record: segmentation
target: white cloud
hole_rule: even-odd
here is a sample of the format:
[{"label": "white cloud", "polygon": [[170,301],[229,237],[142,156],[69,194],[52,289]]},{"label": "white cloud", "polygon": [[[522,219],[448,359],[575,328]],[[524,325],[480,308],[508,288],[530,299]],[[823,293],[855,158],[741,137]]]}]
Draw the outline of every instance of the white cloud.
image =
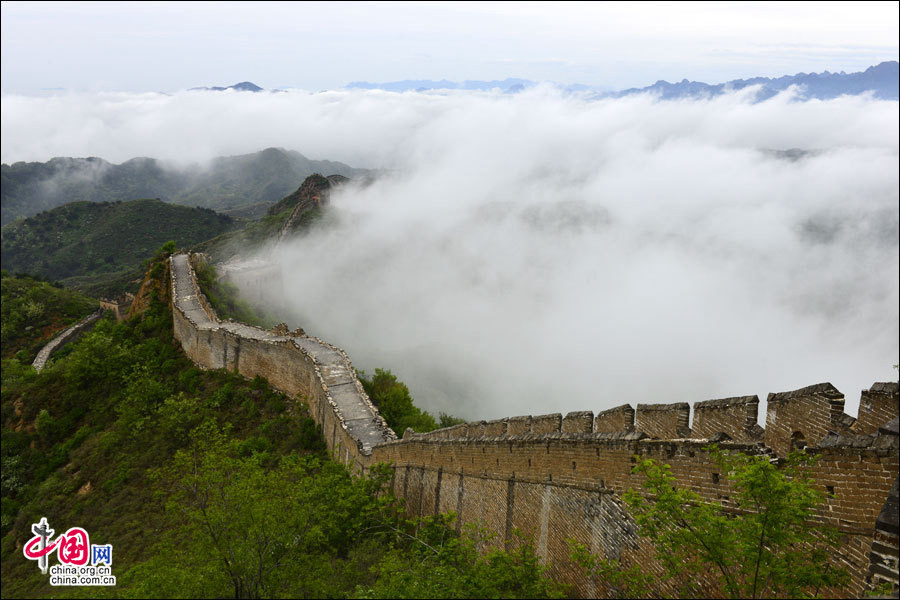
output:
[{"label": "white cloud", "polygon": [[[286,289],[299,314],[294,324],[344,347],[360,368],[388,367],[407,382],[421,405],[473,418],[604,408],[628,402],[674,402],[786,390],[828,380],[844,391],[852,414],[861,388],[897,376],[891,365],[898,361],[898,103],[859,97],[794,103],[788,93],[757,105],[749,102],[752,89],[706,101],[658,102],[644,95],[592,103],[542,87],[519,95],[360,92],[71,96],[45,99],[3,98],[2,161],[94,154],[118,161],[142,154],[186,162],[277,145],[356,166],[389,167],[392,174],[364,189],[347,188],[333,199],[338,225],[293,242],[277,253],[287,275]],[[796,162],[765,152],[792,148],[815,151]]]}]

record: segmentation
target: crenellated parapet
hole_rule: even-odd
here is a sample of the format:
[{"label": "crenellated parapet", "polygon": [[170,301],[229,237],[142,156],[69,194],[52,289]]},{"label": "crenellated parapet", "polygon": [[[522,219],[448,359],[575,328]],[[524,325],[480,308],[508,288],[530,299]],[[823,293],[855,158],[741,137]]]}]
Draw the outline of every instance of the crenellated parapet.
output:
[{"label": "crenellated parapet", "polygon": [[668,404],[638,404],[635,416],[635,428],[653,437],[665,439],[687,438],[692,434],[689,426],[690,412],[690,405],[685,402]]},{"label": "crenellated parapet", "polygon": [[813,445],[830,432],[842,433],[849,432],[855,420],[844,412],[844,395],[829,383],[821,383],[792,391],[769,394],[767,400],[766,430],[764,435],[765,443],[782,456],[795,449],[801,449],[809,445]]},{"label": "crenellated parapet", "polygon": [[635,417],[635,411],[630,405],[626,404],[615,408],[610,409],[597,413],[594,422],[594,432],[600,432],[610,433],[629,432],[634,431]]},{"label": "crenellated parapet", "polygon": [[857,420],[852,427],[857,433],[870,433],[876,431],[883,425],[900,414],[900,396],[897,382],[881,382],[873,384],[868,390],[862,390]]},{"label": "crenellated parapet", "polygon": [[853,583],[843,592],[857,597],[879,581],[897,582],[897,474],[898,470],[897,383],[876,383],[862,393],[858,420],[844,414],[844,395],[827,383],[769,395],[765,430],[757,424],[759,397],[745,396],[695,402],[692,427],[689,403],[624,405],[595,414],[590,411],[521,416],[466,423],[426,433],[405,432],[399,440],[367,397],[346,353],[322,340],[281,330],[267,331],[239,323],[220,321],[201,293],[187,255],[175,255],[171,261],[174,332],[188,356],[202,368],[226,368],[248,377],[263,376],[277,389],[305,401],[333,456],[359,472],[378,462],[394,466],[393,489],[412,517],[455,511],[459,526],[477,522],[497,534],[494,545],[511,543],[517,530],[530,539],[556,579],[572,583],[583,596],[594,597],[604,592],[571,574],[567,539],[578,539],[602,557],[640,565],[650,573],[661,572],[652,548],[638,536],[636,525],[621,502],[621,494],[642,483],[631,467],[642,457],[668,463],[677,481],[707,500],[730,505],[734,487],[709,452],[711,441],[724,451],[769,456],[773,461],[800,447],[820,456],[811,475],[826,496],[827,507],[819,517],[837,526],[846,536],[833,559],[849,569]]},{"label": "crenellated parapet", "polygon": [[692,436],[703,438],[709,438],[718,433],[724,433],[736,441],[755,442],[763,440],[764,429],[757,424],[759,399],[756,395],[697,402],[694,405],[694,414],[692,430]]}]

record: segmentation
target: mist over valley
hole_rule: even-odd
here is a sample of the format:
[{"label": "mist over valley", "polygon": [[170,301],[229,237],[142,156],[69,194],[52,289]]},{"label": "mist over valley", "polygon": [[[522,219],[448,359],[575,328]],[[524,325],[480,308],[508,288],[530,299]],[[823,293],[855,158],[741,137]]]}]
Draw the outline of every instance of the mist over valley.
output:
[{"label": "mist over valley", "polygon": [[[781,391],[829,380],[847,395],[847,412],[855,413],[858,391],[877,380],[894,379],[898,350],[898,102],[863,93],[824,100],[805,98],[797,87],[759,101],[759,85],[699,98],[663,99],[653,92],[598,99],[539,84],[514,94],[481,91],[393,92],[378,90],[266,93],[201,90],[172,94],[73,94],[46,98],[6,97],[3,115],[3,160],[40,160],[52,155],[103,156],[105,160],[55,159],[48,163],[4,165],[4,205],[25,213],[68,197],[141,195],[224,210],[237,217],[263,217],[254,234],[235,237],[227,256],[276,262],[283,273],[283,292],[270,300],[287,322],[343,347],[360,369],[389,368],[407,383],[420,406],[472,419],[608,408],[625,403],[677,402]],[[304,181],[300,163],[325,175],[344,174],[351,180],[333,190],[323,220],[276,245],[281,222],[264,212]],[[126,171],[152,174],[150,186],[114,187]],[[37,192],[47,179],[60,182],[58,195]],[[54,180],[61,166],[82,175]]]}]

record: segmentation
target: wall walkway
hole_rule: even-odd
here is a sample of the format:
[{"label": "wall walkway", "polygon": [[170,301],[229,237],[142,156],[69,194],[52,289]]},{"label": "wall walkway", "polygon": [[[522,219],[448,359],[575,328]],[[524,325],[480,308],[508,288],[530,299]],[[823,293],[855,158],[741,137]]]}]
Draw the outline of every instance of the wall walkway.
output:
[{"label": "wall walkway", "polygon": [[305,399],[333,455],[359,473],[375,463],[390,462],[394,468],[393,488],[413,516],[455,511],[459,526],[480,523],[497,536],[488,545],[516,544],[516,532],[531,540],[557,580],[572,582],[585,597],[606,594],[599,583],[580,578],[569,561],[568,539],[577,539],[599,555],[662,573],[652,548],[637,535],[637,527],[620,500],[622,492],[641,484],[630,469],[639,456],[669,463],[677,480],[708,500],[730,505],[734,489],[705,449],[712,440],[726,450],[777,457],[802,446],[820,455],[812,477],[827,495],[827,505],[820,518],[838,527],[846,536],[833,560],[847,567],[853,579],[847,592],[857,597],[880,580],[898,585],[897,537],[898,422],[884,423],[884,415],[898,415],[898,383],[877,383],[864,392],[857,420],[843,413],[844,396],[828,382],[769,396],[765,431],[757,425],[757,396],[695,402],[693,430],[689,428],[689,404],[623,406],[595,415],[590,411],[473,422],[424,434],[407,433],[399,441],[367,397],[345,352],[319,339],[306,336],[279,335],[239,323],[219,321],[199,291],[189,257],[183,254],[171,257],[173,311],[176,337],[189,357],[202,368],[225,368],[249,377],[261,376],[286,394]]},{"label": "wall walkway", "polygon": [[67,343],[75,340],[81,335],[92,328],[103,313],[103,309],[101,308],[63,331],[56,336],[39,351],[32,365],[39,373],[55,352],[60,349]]}]

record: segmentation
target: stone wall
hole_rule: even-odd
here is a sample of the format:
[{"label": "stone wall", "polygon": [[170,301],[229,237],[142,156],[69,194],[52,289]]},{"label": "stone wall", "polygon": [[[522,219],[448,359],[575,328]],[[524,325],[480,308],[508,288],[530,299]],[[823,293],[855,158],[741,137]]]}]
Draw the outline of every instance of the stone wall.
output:
[{"label": "stone wall", "polygon": [[694,418],[692,428],[692,435],[696,437],[705,438],[711,437],[717,433],[725,433],[735,441],[754,442],[761,440],[764,432],[757,421],[759,399],[756,395],[731,398],[698,402],[694,403]]},{"label": "stone wall", "polygon": [[837,526],[845,538],[832,560],[847,567],[853,579],[848,589],[827,592],[857,596],[879,581],[897,582],[897,515],[898,425],[871,426],[896,404],[897,384],[875,384],[865,393],[858,423],[843,413],[843,396],[828,383],[770,395],[765,432],[756,423],[758,397],[751,396],[695,403],[694,430],[689,429],[689,404],[621,406],[595,415],[587,411],[471,422],[419,435],[409,430],[398,441],[365,395],[344,352],[316,338],[276,334],[237,323],[219,321],[198,290],[186,256],[172,257],[173,308],[176,337],[193,361],[204,368],[227,368],[249,377],[264,376],[275,387],[306,402],[333,455],[359,472],[376,463],[390,463],[394,468],[393,489],[412,517],[455,511],[459,528],[479,524],[495,535],[483,547],[513,547],[522,539],[533,543],[555,579],[573,584],[580,595],[594,597],[608,593],[601,582],[580,578],[570,562],[569,539],[575,539],[602,557],[640,565],[646,572],[663,573],[651,546],[637,535],[637,527],[622,504],[621,495],[642,482],[631,470],[638,459],[651,458],[669,464],[676,479],[706,500],[734,506],[732,485],[707,450],[712,437],[724,451],[783,456],[801,441],[821,456],[811,475],[828,499],[820,518]]},{"label": "stone wall", "polygon": [[[487,426],[455,427],[452,432],[481,431],[481,436],[447,436],[448,431],[406,435],[403,439],[374,447],[372,460],[395,464],[394,490],[414,517],[452,510],[457,513],[461,526],[480,522],[495,534],[497,545],[513,540],[516,529],[531,541],[556,578],[573,583],[585,596],[599,593],[592,583],[574,578],[566,539],[576,539],[604,557],[623,560],[661,574],[663,568],[655,562],[654,550],[638,538],[635,525],[621,504],[621,493],[640,486],[641,478],[630,471],[637,458],[650,458],[669,464],[678,482],[708,500],[734,507],[734,488],[707,451],[707,439],[654,440],[641,433],[510,433],[509,419],[505,433],[489,435]],[[888,556],[898,548],[888,526],[880,526],[877,540],[875,526],[897,477],[897,433],[883,432],[874,435],[825,437],[821,446],[808,450],[821,455],[811,475],[828,500],[821,517],[839,529],[845,538],[833,560],[850,571],[853,581],[847,590],[830,590],[830,595],[863,593],[870,578],[871,553],[876,551],[879,570],[897,573]],[[725,451],[772,455],[772,451],[761,444],[724,441],[718,444]]]},{"label": "stone wall", "polygon": [[55,352],[60,349],[67,343],[76,340],[79,336],[93,328],[96,323],[103,314],[103,309],[100,309],[75,324],[64,330],[56,336],[41,349],[34,360],[32,365],[36,371],[40,372]]},{"label": "stone wall", "polygon": [[117,321],[121,322],[127,318],[132,304],[135,298],[133,294],[126,292],[126,293],[113,299],[108,299],[100,298],[99,302],[101,309],[112,311],[115,316]]},{"label": "stone wall", "polygon": [[601,432],[616,433],[621,432],[630,432],[634,430],[635,416],[635,411],[630,405],[626,404],[621,406],[601,412],[597,414],[594,422],[594,432]]},{"label": "stone wall", "polygon": [[318,339],[306,336],[283,336],[243,324],[219,321],[200,291],[187,256],[175,255],[171,261],[174,332],[185,352],[195,364],[208,369],[225,368],[250,378],[261,376],[290,397],[302,399],[308,405],[311,415],[321,427],[328,446],[334,457],[359,472],[368,467],[373,446],[397,438],[367,397],[346,354],[341,350]]},{"label": "stone wall", "polygon": [[689,426],[690,410],[689,404],[685,402],[669,404],[638,404],[635,416],[635,428],[639,431],[643,432],[652,437],[663,439],[672,439],[689,437],[691,433]]},{"label": "stone wall", "polygon": [[894,590],[900,585],[900,578],[898,578],[898,565],[900,541],[898,537],[898,504],[900,504],[900,477],[899,475],[876,521],[875,532],[869,555],[869,568],[867,582],[874,585],[885,583],[890,584]]},{"label": "stone wall", "polygon": [[785,455],[793,449],[813,445],[831,431],[840,432],[847,431],[855,419],[843,413],[844,403],[844,395],[829,383],[821,383],[793,391],[769,394],[764,440],[780,456]]},{"label": "stone wall", "polygon": [[852,429],[859,433],[874,433],[883,425],[900,414],[900,395],[898,395],[898,383],[894,382],[874,383],[869,390],[862,390],[857,420]]}]

